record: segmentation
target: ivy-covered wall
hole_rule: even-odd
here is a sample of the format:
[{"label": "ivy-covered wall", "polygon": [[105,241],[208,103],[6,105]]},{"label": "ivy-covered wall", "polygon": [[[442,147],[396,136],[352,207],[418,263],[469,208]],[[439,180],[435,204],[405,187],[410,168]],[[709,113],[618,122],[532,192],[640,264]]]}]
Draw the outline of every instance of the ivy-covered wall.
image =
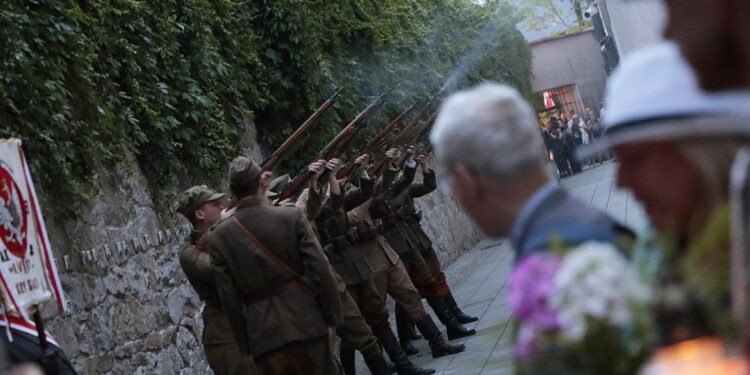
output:
[{"label": "ivy-covered wall", "polygon": [[21,137],[35,179],[57,215],[76,215],[79,205],[97,194],[92,175],[117,163],[125,154],[134,153],[153,190],[164,190],[170,183],[215,182],[224,175],[226,162],[237,153],[242,120],[252,118],[258,127],[260,144],[270,148],[281,143],[338,85],[346,90],[336,105],[311,132],[309,141],[279,168],[291,170],[301,166],[380,91],[393,89],[390,99],[373,123],[376,128],[420,97],[436,93],[488,23],[493,22],[492,35],[482,37],[482,55],[471,72],[457,83],[459,87],[484,79],[509,83],[530,94],[530,50],[515,26],[519,18],[500,0],[489,0],[480,5],[471,0],[79,0],[3,0],[0,7],[0,137]]}]

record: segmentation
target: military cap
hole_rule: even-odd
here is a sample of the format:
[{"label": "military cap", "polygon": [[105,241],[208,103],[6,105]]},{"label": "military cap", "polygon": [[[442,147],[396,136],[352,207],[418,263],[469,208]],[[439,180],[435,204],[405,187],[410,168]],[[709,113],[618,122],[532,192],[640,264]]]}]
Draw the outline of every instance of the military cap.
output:
[{"label": "military cap", "polygon": [[274,198],[279,195],[279,194],[289,183],[291,179],[287,173],[283,175],[278,177],[272,180],[269,184],[266,194],[267,197]]},{"label": "military cap", "polygon": [[182,214],[186,217],[190,218],[195,211],[200,208],[206,203],[223,198],[225,194],[216,192],[204,185],[198,185],[190,188],[183,192],[178,199],[177,212]]},{"label": "military cap", "polygon": [[231,162],[229,170],[229,182],[231,186],[245,186],[251,183],[260,177],[262,171],[258,165],[249,158],[242,156],[237,157]]}]

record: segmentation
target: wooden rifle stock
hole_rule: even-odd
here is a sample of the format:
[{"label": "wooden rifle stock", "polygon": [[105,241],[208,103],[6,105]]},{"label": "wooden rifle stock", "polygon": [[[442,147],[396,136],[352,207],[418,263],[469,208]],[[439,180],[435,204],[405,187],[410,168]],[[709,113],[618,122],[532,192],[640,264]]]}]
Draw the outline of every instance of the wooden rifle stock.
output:
[{"label": "wooden rifle stock", "polygon": [[[420,118],[427,112],[434,102],[435,98],[433,99],[420,108],[419,112],[415,116],[390,143],[387,147],[386,151],[390,149],[395,148],[403,143],[403,141],[408,133],[417,125]],[[382,171],[388,160],[384,154],[368,171],[368,174],[372,176],[378,176]]]},{"label": "wooden rifle stock", "polygon": [[335,91],[333,95],[327,99],[325,103],[314,112],[303,124],[299,126],[293,134],[288,137],[284,143],[275,150],[271,156],[264,161],[260,166],[263,172],[271,170],[279,162],[288,155],[294,145],[298,142],[309,127],[319,120],[319,119],[334,103],[344,88],[340,88]]},{"label": "wooden rifle stock", "polygon": [[[345,147],[357,133],[367,125],[368,121],[383,104],[386,96],[390,91],[380,95],[351,122],[332,140],[325,147],[322,151],[320,151],[313,161],[334,158],[342,152]],[[295,195],[310,179],[314,174],[304,166],[292,180],[290,184],[280,193],[279,200],[285,200]]]},{"label": "wooden rifle stock", "polygon": [[422,99],[420,99],[407,109],[393,120],[373,138],[371,142],[362,149],[342,168],[337,173],[336,178],[339,179],[346,177],[355,169],[356,165],[354,161],[359,157],[365,154],[368,154],[380,145],[388,134],[392,132],[398,125],[400,125],[404,118],[410,114],[419,103],[421,103]]},{"label": "wooden rifle stock", "polygon": [[[425,125],[407,144],[407,149],[410,147],[414,147],[422,136],[426,134],[431,128],[434,121],[438,114],[437,109],[428,119],[425,123]],[[394,164],[398,167],[403,166],[408,156],[407,152],[403,152]]]}]

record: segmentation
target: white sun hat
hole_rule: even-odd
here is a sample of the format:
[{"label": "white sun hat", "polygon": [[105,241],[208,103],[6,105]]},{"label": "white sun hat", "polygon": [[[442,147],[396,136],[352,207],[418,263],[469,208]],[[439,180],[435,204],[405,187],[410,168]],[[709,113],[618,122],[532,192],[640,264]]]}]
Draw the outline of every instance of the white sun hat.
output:
[{"label": "white sun hat", "polygon": [[586,157],[621,144],[663,141],[683,138],[736,136],[750,138],[750,92],[741,90],[707,93],[700,88],[696,74],[681,54],[677,45],[672,42],[663,42],[637,52],[625,59],[609,78],[606,95],[607,107],[602,119],[607,129],[605,135],[580,152],[579,157]]}]

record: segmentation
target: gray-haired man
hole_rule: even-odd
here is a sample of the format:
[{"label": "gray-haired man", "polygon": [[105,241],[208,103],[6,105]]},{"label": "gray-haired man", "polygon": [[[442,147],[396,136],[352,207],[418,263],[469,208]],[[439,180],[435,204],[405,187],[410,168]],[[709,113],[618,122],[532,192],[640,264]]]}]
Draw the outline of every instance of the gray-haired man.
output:
[{"label": "gray-haired man", "polygon": [[632,232],[607,215],[572,198],[551,179],[545,168],[544,147],[533,110],[517,91],[509,86],[489,83],[451,95],[442,106],[431,135],[437,157],[448,178],[448,182],[457,200],[485,233],[494,237],[509,236],[517,256],[517,260],[531,253],[551,249],[553,240],[565,246],[573,246],[590,241],[610,242],[619,246],[621,236],[632,237]]}]

